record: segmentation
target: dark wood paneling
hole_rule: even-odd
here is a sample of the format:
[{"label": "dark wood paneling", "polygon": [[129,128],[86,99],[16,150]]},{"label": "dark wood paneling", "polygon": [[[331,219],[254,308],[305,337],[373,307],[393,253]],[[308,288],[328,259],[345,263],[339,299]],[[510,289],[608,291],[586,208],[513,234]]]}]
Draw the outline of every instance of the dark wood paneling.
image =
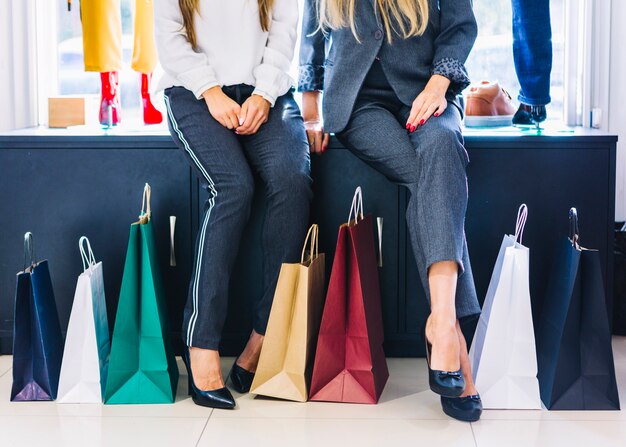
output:
[{"label": "dark wood paneling", "polygon": [[[10,336],[12,330],[15,275],[23,266],[23,235],[27,230],[33,233],[37,257],[48,259],[62,328],[67,327],[77,277],[83,270],[78,244],[80,236],[85,235],[89,238],[97,260],[102,260],[110,326],[114,321],[126,252],[130,224],[136,220],[141,210],[142,193],[145,182],[151,183],[153,220],[159,259],[167,296],[172,330],[180,333],[183,300],[187,286],[191,259],[191,171],[178,151],[158,149],[122,149],[109,147],[101,150],[79,148],[47,150],[43,140],[33,149],[0,149],[0,208],[0,328],[3,338]],[[177,267],[169,266],[169,215],[177,216],[176,249]],[[2,344],[4,353],[10,343],[6,341]]]},{"label": "dark wood paneling", "polygon": [[[192,254],[202,203],[206,196],[166,132],[139,134],[116,131],[107,136],[97,131],[87,134],[37,129],[0,135],[0,353],[10,353],[15,273],[23,266],[22,241],[24,231],[33,231],[38,255],[49,259],[62,325],[66,326],[77,276],[82,269],[77,243],[82,234],[89,236],[97,258],[103,260],[111,326],[115,312],[130,223],[137,217],[144,181],[153,186],[154,222],[170,310],[173,339],[180,348],[180,323],[191,270]],[[555,243],[567,232],[567,211],[571,205],[578,207],[583,245],[601,250],[607,289],[607,306],[611,305],[613,265],[612,248],[614,212],[616,137],[582,130],[548,133],[538,136],[531,132],[467,132],[466,143],[471,160],[468,170],[470,198],[467,219],[468,242],[480,300],[484,297],[503,234],[513,232],[518,205],[527,202],[530,213],[524,240],[531,250],[531,287],[535,312],[540,306]],[[363,186],[366,212],[384,218],[384,267],[380,270],[387,354],[391,356],[423,355],[421,329],[428,310],[414,264],[404,218],[407,191],[388,182],[332,139],[329,151],[322,157],[313,157],[314,192],[316,197],[311,218],[321,226],[321,246],[327,255],[329,277],[338,227],[347,217],[355,186]],[[223,337],[223,354],[237,355],[250,332],[252,303],[260,291],[260,233],[264,212],[263,187],[259,184],[255,206],[242,243],[231,286],[230,310]],[[169,215],[177,215],[177,268],[169,267]]]}]

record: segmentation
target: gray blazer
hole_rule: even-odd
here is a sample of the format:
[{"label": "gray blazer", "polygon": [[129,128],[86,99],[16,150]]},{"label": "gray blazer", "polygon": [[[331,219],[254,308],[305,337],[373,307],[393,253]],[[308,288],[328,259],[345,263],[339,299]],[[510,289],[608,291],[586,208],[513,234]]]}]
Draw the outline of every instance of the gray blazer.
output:
[{"label": "gray blazer", "polygon": [[452,81],[446,97],[462,111],[457,95],[470,83],[464,64],[477,36],[477,27],[472,6],[472,0],[430,0],[430,17],[428,27],[423,35],[406,39],[396,35],[390,45],[387,41],[382,22],[376,11],[377,0],[357,0],[355,15],[357,32],[361,42],[357,41],[349,27],[322,33],[318,28],[317,0],[305,0],[300,58],[299,91],[323,91],[323,112],[326,131],[336,133],[344,129],[347,124],[357,96],[365,77],[375,58],[379,57],[386,75],[400,100],[409,107],[423,89],[432,74],[441,74]]}]

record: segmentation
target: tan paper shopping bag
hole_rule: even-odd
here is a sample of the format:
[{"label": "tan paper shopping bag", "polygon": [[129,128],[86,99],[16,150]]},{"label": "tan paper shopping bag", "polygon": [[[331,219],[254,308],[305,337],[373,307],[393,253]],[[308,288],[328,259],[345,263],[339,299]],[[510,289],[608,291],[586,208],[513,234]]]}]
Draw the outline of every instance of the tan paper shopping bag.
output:
[{"label": "tan paper shopping bag", "polygon": [[[300,264],[283,264],[280,273],[258,366],[251,389],[253,394],[304,402],[308,399],[308,390],[310,383],[313,361],[324,302],[325,265],[324,254],[318,254],[318,225],[312,225],[306,238]],[[310,242],[310,250],[305,260],[306,247]]]}]

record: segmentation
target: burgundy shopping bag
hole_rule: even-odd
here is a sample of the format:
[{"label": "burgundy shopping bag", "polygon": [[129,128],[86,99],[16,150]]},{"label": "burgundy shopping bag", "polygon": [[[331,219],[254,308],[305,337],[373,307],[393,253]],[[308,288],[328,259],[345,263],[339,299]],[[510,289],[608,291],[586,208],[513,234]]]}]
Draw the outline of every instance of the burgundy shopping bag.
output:
[{"label": "burgundy shopping bag", "polygon": [[[384,337],[379,280],[374,243],[372,216],[363,217],[361,189],[357,188],[348,222],[340,226],[329,286],[320,329],[311,385],[310,400],[323,401],[377,404],[389,375],[383,348]],[[352,221],[352,211],[356,212]]]}]

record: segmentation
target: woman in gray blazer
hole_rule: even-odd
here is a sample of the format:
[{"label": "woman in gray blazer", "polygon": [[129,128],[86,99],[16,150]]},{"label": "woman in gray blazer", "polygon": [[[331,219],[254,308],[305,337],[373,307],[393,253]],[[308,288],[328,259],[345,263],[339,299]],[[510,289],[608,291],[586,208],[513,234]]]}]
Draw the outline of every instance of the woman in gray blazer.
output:
[{"label": "woman in gray blazer", "polygon": [[[335,133],[338,139],[356,155],[390,179],[409,188],[410,196],[406,217],[413,250],[431,309],[425,331],[430,388],[440,396],[444,412],[458,420],[475,421],[480,417],[482,405],[472,379],[467,347],[458,320],[480,313],[464,233],[464,223],[468,196],[466,170],[469,160],[463,144],[461,129],[462,109],[456,96],[470,83],[464,64],[475,40],[477,29],[470,0],[306,0],[300,54],[299,90],[303,92],[303,113],[312,153],[323,153],[326,149],[329,133]],[[318,110],[323,91],[323,121]]]}]

